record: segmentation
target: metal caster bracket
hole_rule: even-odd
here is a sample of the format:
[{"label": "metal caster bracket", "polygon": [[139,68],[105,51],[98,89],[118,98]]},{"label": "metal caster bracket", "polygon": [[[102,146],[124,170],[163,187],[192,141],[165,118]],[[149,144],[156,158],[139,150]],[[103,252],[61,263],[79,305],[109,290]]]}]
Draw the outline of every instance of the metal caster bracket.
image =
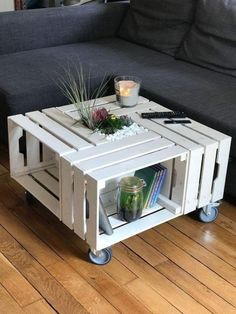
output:
[{"label": "metal caster bracket", "polygon": [[27,204],[31,205],[35,202],[35,198],[29,191],[25,191],[25,199],[27,203]]},{"label": "metal caster bracket", "polygon": [[206,223],[215,221],[217,219],[219,211],[218,212],[218,208],[220,204],[219,202],[215,202],[207,205],[202,208],[201,207],[198,211],[198,220]]},{"label": "metal caster bracket", "polygon": [[104,265],[110,262],[110,261],[112,257],[112,249],[110,248],[106,248],[100,251],[90,250],[89,248],[88,254],[89,260],[93,263],[99,265]]}]

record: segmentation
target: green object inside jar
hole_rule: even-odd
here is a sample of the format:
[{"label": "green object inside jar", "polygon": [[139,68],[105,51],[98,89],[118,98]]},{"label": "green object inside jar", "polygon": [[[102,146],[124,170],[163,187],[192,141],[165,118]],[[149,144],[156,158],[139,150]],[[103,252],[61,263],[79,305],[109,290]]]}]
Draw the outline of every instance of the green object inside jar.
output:
[{"label": "green object inside jar", "polygon": [[130,177],[122,179],[124,180],[120,182],[120,187],[118,201],[118,213],[121,219],[125,220],[129,222],[136,220],[141,216],[143,208],[143,190],[142,192],[143,183],[139,178],[135,177]]}]

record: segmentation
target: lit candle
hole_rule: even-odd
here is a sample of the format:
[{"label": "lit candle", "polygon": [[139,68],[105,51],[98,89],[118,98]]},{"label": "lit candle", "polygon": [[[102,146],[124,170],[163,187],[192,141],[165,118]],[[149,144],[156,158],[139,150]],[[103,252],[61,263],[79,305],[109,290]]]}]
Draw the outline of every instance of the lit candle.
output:
[{"label": "lit candle", "polygon": [[133,81],[126,81],[124,80],[119,82],[119,86],[120,96],[127,96],[125,97],[131,96],[131,92],[134,87],[138,84]]},{"label": "lit candle", "polygon": [[122,107],[131,107],[137,105],[138,101],[139,92],[140,84],[132,80],[121,80],[117,82],[116,82],[115,86],[117,98],[118,101]]}]

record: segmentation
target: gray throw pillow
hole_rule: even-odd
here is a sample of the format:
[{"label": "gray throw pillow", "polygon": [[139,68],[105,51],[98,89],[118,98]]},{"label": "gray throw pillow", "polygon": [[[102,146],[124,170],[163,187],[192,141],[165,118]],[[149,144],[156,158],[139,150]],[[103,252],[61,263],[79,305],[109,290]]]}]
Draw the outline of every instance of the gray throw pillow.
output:
[{"label": "gray throw pillow", "polygon": [[173,56],[180,45],[186,33],[190,28],[194,15],[195,5],[197,0],[130,0],[130,8],[122,24],[119,32],[119,36],[125,39],[168,54]]},{"label": "gray throw pillow", "polygon": [[177,55],[178,58],[215,70],[229,75],[236,76],[236,0],[199,0],[197,8],[195,21],[188,35],[185,39]]}]

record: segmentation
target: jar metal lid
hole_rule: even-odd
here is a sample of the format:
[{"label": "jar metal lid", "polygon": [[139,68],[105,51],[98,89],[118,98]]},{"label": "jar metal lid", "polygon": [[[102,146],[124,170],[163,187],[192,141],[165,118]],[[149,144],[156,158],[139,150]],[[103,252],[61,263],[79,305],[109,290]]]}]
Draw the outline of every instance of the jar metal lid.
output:
[{"label": "jar metal lid", "polygon": [[134,176],[130,176],[122,178],[118,185],[123,191],[128,192],[134,193],[137,192],[141,191],[144,186],[146,185],[144,181],[138,177]]}]

